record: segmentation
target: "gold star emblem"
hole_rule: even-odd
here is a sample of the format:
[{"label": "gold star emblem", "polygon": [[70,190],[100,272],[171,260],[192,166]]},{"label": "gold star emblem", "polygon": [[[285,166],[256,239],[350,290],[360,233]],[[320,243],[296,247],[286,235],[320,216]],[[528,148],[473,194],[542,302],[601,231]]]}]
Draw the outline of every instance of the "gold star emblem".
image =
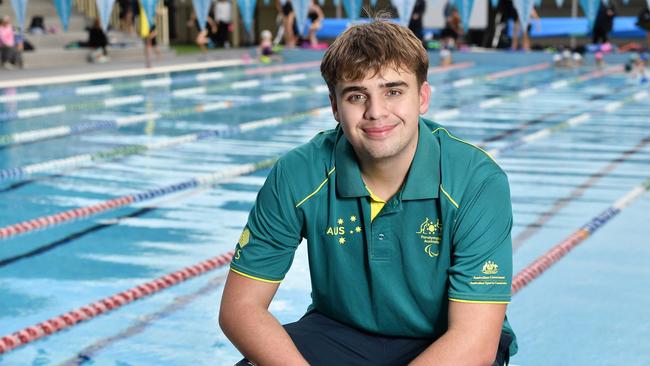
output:
[{"label": "gold star emblem", "polygon": [[342,225],[344,222],[342,218],[339,218],[337,222],[339,225]]},{"label": "gold star emblem", "polygon": [[350,221],[353,222],[355,222],[357,220],[356,215],[355,217],[354,215],[350,217]]},{"label": "gold star emblem", "polygon": [[346,241],[344,237],[342,237],[338,239],[339,244],[345,244]]},{"label": "gold star emblem", "polygon": [[358,225],[355,229],[355,230],[357,233],[361,232],[361,227],[359,226]]}]

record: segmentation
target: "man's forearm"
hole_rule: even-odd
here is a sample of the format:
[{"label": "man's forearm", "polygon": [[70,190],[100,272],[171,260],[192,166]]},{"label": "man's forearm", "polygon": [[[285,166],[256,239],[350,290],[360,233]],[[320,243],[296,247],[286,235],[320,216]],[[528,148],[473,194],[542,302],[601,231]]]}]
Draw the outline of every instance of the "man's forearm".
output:
[{"label": "man's forearm", "polygon": [[257,365],[308,365],[283,327],[266,309],[262,309],[252,306],[240,308],[235,311],[222,313],[220,317],[220,325],[225,334],[247,359]]},{"label": "man's forearm", "polygon": [[496,346],[488,343],[478,342],[465,334],[458,332],[449,331],[433,343],[422,353],[409,364],[412,366],[426,366],[433,365],[437,366],[456,365],[480,366],[487,365],[492,365],[496,356]]}]

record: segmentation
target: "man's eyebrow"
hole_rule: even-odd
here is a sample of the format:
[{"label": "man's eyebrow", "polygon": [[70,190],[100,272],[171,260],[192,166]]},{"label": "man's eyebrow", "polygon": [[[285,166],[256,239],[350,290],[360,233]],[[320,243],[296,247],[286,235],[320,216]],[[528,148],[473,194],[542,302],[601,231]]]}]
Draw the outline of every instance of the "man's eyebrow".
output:
[{"label": "man's eyebrow", "polygon": [[[382,84],[379,85],[380,88],[387,88],[402,87],[406,87],[410,86],[404,81],[399,80],[401,81],[393,81]],[[343,95],[350,92],[363,92],[368,91],[366,87],[356,85],[352,85],[352,86],[345,87],[341,92],[342,96]]]},{"label": "man's eyebrow", "polygon": [[391,82],[388,82],[379,86],[382,88],[390,88],[403,86],[407,87],[410,85],[404,81],[395,81]]},{"label": "man's eyebrow", "polygon": [[341,95],[343,95],[350,92],[367,91],[367,88],[360,86],[356,85],[352,85],[352,86],[345,87],[341,92]]}]

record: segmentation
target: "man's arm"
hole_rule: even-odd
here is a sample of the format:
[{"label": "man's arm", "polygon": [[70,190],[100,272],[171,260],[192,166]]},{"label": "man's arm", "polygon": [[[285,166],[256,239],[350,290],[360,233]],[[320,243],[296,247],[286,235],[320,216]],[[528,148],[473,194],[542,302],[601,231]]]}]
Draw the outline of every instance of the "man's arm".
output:
[{"label": "man's arm", "polygon": [[449,326],[447,332],[438,339],[413,361],[410,365],[415,366],[434,365],[438,366],[453,365],[492,365],[495,359],[506,309],[506,304],[476,303],[459,302],[449,300]]},{"label": "man's arm", "polygon": [[225,334],[230,340],[249,361],[261,365],[308,365],[302,356],[283,327],[267,309],[277,290],[279,283],[264,282],[247,278],[230,270],[224,289],[219,314],[219,323]]}]

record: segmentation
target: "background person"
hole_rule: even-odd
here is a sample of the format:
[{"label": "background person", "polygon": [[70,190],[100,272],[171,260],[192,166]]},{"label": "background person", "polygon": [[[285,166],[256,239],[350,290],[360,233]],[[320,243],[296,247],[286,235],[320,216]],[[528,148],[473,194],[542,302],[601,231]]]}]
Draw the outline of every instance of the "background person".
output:
[{"label": "background person", "polygon": [[230,46],[229,37],[232,20],[232,8],[230,0],[218,0],[215,4],[214,9],[214,13],[216,25],[215,46],[229,48]]},{"label": "background person", "polygon": [[319,44],[316,34],[318,30],[322,27],[322,21],[324,18],[324,14],[320,6],[313,0],[312,0],[308,12],[308,18],[310,19],[311,23],[308,30],[308,36],[311,48],[318,48]]},{"label": "background person", "polygon": [[108,40],[101,26],[100,20],[97,17],[93,22],[92,26],[85,29],[88,31],[88,40],[85,42],[79,42],[79,47],[85,47],[89,48],[93,50],[101,50],[102,55],[105,56],[107,55],[107,50]]},{"label": "background person", "polygon": [[[516,51],[519,47],[519,38],[521,33],[521,41],[522,50],[527,51],[531,51],[530,35],[532,28],[532,22],[539,21],[539,17],[535,9],[533,7],[531,10],[529,22],[526,28],[522,29],[518,14],[512,5],[513,11],[509,14],[514,14],[514,23],[513,28],[511,49]],[[511,5],[512,1],[508,0]],[[539,22],[538,25],[539,30]]]},{"label": "background person", "polygon": [[445,19],[445,26],[441,32],[442,44],[442,48],[446,49],[450,49],[456,47],[459,38],[463,33],[462,25],[460,17],[458,10],[454,4],[449,0],[445,5],[443,11],[443,15]]},{"label": "background person", "polygon": [[408,26],[408,27],[416,36],[419,39],[423,42],[424,41],[423,26],[423,16],[425,12],[426,8],[426,4],[425,0],[416,0]]},{"label": "background person", "polygon": [[287,0],[281,7],[282,12],[283,16],[283,28],[284,42],[286,47],[291,48],[295,47],[298,41],[299,32],[297,28],[295,17],[295,12],[292,5],[291,0]]},{"label": "background person", "polygon": [[650,8],[647,6],[639,12],[635,25],[640,28],[646,32],[647,44],[647,49],[650,50]]},{"label": "background person", "polygon": [[16,35],[12,26],[11,17],[4,15],[0,22],[0,66],[7,68],[11,65],[21,68],[23,67],[22,52],[22,42],[16,43]]},{"label": "background person", "polygon": [[616,14],[615,8],[612,2],[614,0],[609,0],[606,4],[601,0],[596,18],[594,22],[594,26],[592,32],[592,43],[596,44],[605,43],[609,43],[609,34],[613,28],[614,18]]}]

